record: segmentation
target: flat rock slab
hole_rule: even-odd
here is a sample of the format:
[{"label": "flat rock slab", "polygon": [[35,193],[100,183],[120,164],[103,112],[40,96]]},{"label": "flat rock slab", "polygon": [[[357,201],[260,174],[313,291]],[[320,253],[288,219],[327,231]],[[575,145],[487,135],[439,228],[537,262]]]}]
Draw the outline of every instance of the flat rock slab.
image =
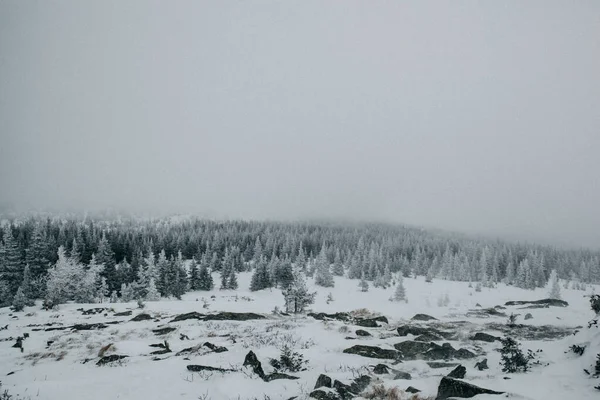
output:
[{"label": "flat rock slab", "polygon": [[224,312],[219,313],[215,314],[202,314],[194,311],[189,313],[181,314],[172,319],[170,322],[176,322],[188,320],[193,319],[205,321],[223,321],[227,320],[236,321],[244,321],[261,319],[265,319],[264,315],[253,313],[246,313]]},{"label": "flat rock slab", "polygon": [[186,367],[188,371],[195,372],[207,371],[212,372],[221,372],[223,373],[227,372],[231,372],[235,371],[231,369],[226,369],[222,368],[209,366],[199,365],[189,365]]},{"label": "flat rock slab", "polygon": [[476,357],[476,355],[468,350],[463,348],[456,350],[448,342],[441,345],[431,342],[404,341],[400,343],[395,344],[394,348],[402,354],[402,358],[406,360],[437,360],[460,359],[467,359]]},{"label": "flat rock slab", "polygon": [[500,337],[495,336],[485,333],[481,332],[477,332],[477,333],[469,338],[471,340],[489,342],[487,343],[492,343],[500,340]]},{"label": "flat rock slab", "polygon": [[137,322],[149,320],[151,320],[153,319],[149,314],[145,313],[140,313],[131,319],[130,321]]},{"label": "flat rock slab", "polygon": [[569,306],[568,302],[563,300],[555,299],[540,299],[542,300],[530,301],[510,301],[505,303],[506,306],[529,305],[555,306],[556,307],[565,307]]},{"label": "flat rock slab", "polygon": [[439,362],[427,362],[427,364],[430,368],[434,369],[447,368],[455,367],[461,364],[457,363]]},{"label": "flat rock slab", "polygon": [[411,320],[416,321],[430,321],[437,320],[437,319],[429,315],[425,314],[417,314],[411,318]]},{"label": "flat rock slab", "polygon": [[499,392],[479,387],[461,380],[451,378],[447,377],[443,377],[439,385],[436,400],[444,400],[452,397],[469,398],[482,394],[498,395],[503,394],[503,392]]},{"label": "flat rock slab", "polygon": [[349,354],[353,354],[365,357],[380,359],[386,359],[395,360],[401,358],[401,353],[395,350],[388,349],[384,349],[374,346],[356,345],[344,350],[343,353]]},{"label": "flat rock slab", "polygon": [[167,334],[176,330],[178,328],[172,327],[163,327],[165,328],[161,328],[153,329],[152,332],[156,335],[163,335]]}]

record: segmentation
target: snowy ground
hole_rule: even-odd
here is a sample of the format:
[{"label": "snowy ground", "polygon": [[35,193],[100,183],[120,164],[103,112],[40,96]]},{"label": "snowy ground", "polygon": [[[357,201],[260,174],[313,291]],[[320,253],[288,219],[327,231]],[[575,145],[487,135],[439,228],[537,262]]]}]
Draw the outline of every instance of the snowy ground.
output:
[{"label": "snowy ground", "polygon": [[[417,313],[425,313],[444,321],[467,321],[471,323],[452,346],[468,348],[482,355],[462,362],[467,368],[466,381],[486,388],[509,393],[512,398],[535,399],[597,399],[600,393],[592,387],[600,382],[583,374],[583,368],[589,368],[600,348],[599,329],[587,330],[587,322],[593,317],[585,292],[562,289],[563,299],[570,303],[570,307],[522,310],[514,306],[502,311],[519,313],[518,323],[571,327],[586,326],[579,335],[551,341],[522,341],[524,349],[543,350],[539,360],[548,366],[537,366],[527,374],[511,374],[507,381],[499,366],[498,344],[471,341],[467,338],[477,330],[501,336],[500,332],[486,330],[483,323],[507,321],[504,317],[477,318],[465,316],[468,310],[491,307],[513,300],[535,300],[547,297],[547,290],[528,291],[502,285],[477,292],[466,283],[441,281],[427,283],[422,279],[404,279],[409,303],[395,303],[388,301],[394,289],[371,288],[365,293],[359,291],[356,281],[336,277],[336,287],[331,289],[317,288],[318,294],[312,309],[317,312],[351,311],[364,308],[388,317],[390,324],[379,328],[362,328],[337,321],[318,321],[310,317],[282,317],[271,314],[275,306],[282,306],[283,298],[279,290],[252,292],[242,290],[187,293],[182,301],[147,302],[144,310],[139,310],[136,303],[102,304],[68,304],[55,311],[43,311],[38,307],[28,307],[24,312],[12,313],[8,308],[0,309],[0,327],[9,326],[0,332],[0,381],[11,394],[33,399],[161,399],[165,398],[200,399],[269,399],[307,398],[321,372],[344,383],[361,374],[371,374],[373,365],[390,362],[341,353],[345,349],[359,343],[387,348],[412,337],[399,337],[393,328],[408,321]],[[309,361],[307,371],[295,373],[299,380],[278,380],[267,383],[241,368],[245,355],[252,349],[267,370],[269,357],[277,357],[283,343],[290,344]],[[387,376],[376,376],[388,387],[398,386],[401,390],[410,385],[422,390],[422,398],[435,397],[440,378],[452,368],[430,369],[424,361],[407,361],[393,367],[412,374],[412,380],[392,380]],[[197,321],[169,322],[175,315],[193,311],[204,313],[223,311],[264,313],[268,319],[241,322],[233,321]],[[227,352],[215,353],[204,350],[192,356],[175,356],[178,351],[207,341],[228,348]],[[61,330],[45,331],[46,328],[110,321],[122,321],[105,329],[85,331]],[[96,365],[100,348],[110,343],[115,343],[106,354],[120,354],[130,356],[122,362],[102,367]],[[186,368],[190,363],[240,370],[226,373],[191,373]],[[570,345],[590,341],[593,346],[581,357],[565,352]],[[148,345],[169,340],[172,353],[154,356],[149,353],[160,349]],[[107,306],[115,311],[87,316],[76,310]],[[15,338],[27,332],[31,336],[24,341],[24,353],[12,347]],[[178,328],[165,336],[157,336],[151,330],[161,326],[170,326]],[[129,319],[143,311],[154,316],[154,320],[133,322]],[[476,361],[488,357],[489,370],[481,372],[473,368]],[[366,329],[374,336],[350,340],[356,329]],[[240,289],[249,287],[250,274],[239,274]],[[114,316],[114,312],[122,312],[132,309],[132,316]],[[448,307],[437,305],[447,295],[450,300]],[[328,305],[325,300],[330,291],[335,300]],[[533,314],[534,319],[522,321],[526,312]],[[480,396],[477,398],[498,398],[498,396]],[[190,339],[180,340],[181,333]],[[209,308],[203,308],[204,298]]]}]

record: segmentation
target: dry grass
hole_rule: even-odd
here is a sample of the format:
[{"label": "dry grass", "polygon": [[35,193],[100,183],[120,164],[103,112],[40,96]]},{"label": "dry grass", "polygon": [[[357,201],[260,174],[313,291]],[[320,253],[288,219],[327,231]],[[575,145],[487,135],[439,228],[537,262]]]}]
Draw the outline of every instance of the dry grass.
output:
[{"label": "dry grass", "polygon": [[64,359],[64,357],[68,354],[65,350],[57,352],[37,352],[28,354],[24,357],[28,360],[32,361],[32,365],[36,365],[40,360],[48,359],[52,359],[56,361],[60,361]]},{"label": "dry grass", "polygon": [[369,391],[365,392],[362,396],[363,397],[370,400],[433,400],[433,397],[423,397],[417,393],[418,394],[411,394],[399,389],[398,387],[388,388],[381,384],[379,384],[371,387]]}]

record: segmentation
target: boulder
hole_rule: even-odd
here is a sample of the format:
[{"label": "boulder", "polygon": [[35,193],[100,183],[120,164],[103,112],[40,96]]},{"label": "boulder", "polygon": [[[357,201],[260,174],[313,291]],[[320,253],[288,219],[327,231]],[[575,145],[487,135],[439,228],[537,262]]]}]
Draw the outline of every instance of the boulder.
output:
[{"label": "boulder", "polygon": [[209,371],[210,372],[223,372],[221,373],[227,372],[231,372],[235,370],[229,369],[225,369],[217,367],[208,366],[200,365],[189,365],[186,367],[188,371],[193,372]]},{"label": "boulder", "polygon": [[102,357],[96,364],[98,366],[102,366],[107,364],[110,363],[121,360],[128,357],[127,355],[122,355],[112,354],[114,355],[110,355]]},{"label": "boulder", "polygon": [[264,319],[266,317],[264,315],[253,313],[222,312],[215,314],[202,314],[194,311],[187,313],[178,315],[169,322],[176,322],[194,319],[205,321],[221,321],[226,320],[239,321],[243,321],[260,319]]},{"label": "boulder", "polygon": [[76,324],[72,326],[72,330],[73,329],[77,331],[90,330],[94,330],[103,329],[107,327],[108,325],[101,323],[96,323],[92,324]]},{"label": "boulder", "polygon": [[378,321],[379,322],[380,322],[388,324],[388,319],[384,316],[377,316],[379,317],[369,318],[357,318],[354,320],[354,324],[359,326],[373,328],[379,327]]},{"label": "boulder", "polygon": [[345,384],[337,380],[334,380],[333,387],[337,392],[340,398],[346,400],[353,399],[369,386],[371,382],[371,378],[365,374],[354,380],[351,384]]},{"label": "boulder", "polygon": [[284,379],[288,379],[293,380],[300,379],[297,377],[277,372],[267,375],[265,374],[261,363],[253,351],[250,351],[246,356],[243,365],[244,367],[248,366],[252,368],[253,372],[257,374],[263,381],[268,382],[275,380]]},{"label": "boulder", "polygon": [[187,313],[178,315],[169,322],[178,322],[193,319],[201,320],[206,316],[203,314],[201,314],[195,311]]},{"label": "boulder", "polygon": [[366,336],[370,336],[372,335],[368,332],[364,330],[358,329],[360,330],[356,330],[356,332],[355,332],[357,336],[361,336],[366,337]]},{"label": "boulder", "polygon": [[384,364],[378,364],[374,367],[373,372],[374,373],[380,375],[384,374],[388,374],[390,371],[390,367]]},{"label": "boulder", "polygon": [[398,359],[402,356],[398,351],[389,349],[384,349],[374,346],[356,345],[344,350],[343,349],[343,353],[361,355],[359,356],[381,359],[389,359],[393,360]]},{"label": "boulder", "polygon": [[319,400],[342,400],[340,396],[338,395],[336,391],[332,390],[328,390],[318,389],[310,393],[308,397],[313,398]]},{"label": "boulder", "polygon": [[94,308],[86,310],[80,309],[82,311],[82,315],[91,315],[100,314],[109,310],[106,308]]},{"label": "boulder", "polygon": [[174,331],[178,328],[175,327],[165,327],[161,328],[153,329],[152,332],[156,335],[164,335]]},{"label": "boulder", "polygon": [[466,369],[464,366],[460,365],[459,365],[448,374],[447,377],[459,379],[463,379],[465,377],[466,373]]},{"label": "boulder", "polygon": [[431,368],[435,369],[444,368],[454,367],[459,365],[461,365],[457,363],[439,362],[427,362],[427,365]]},{"label": "boulder", "polygon": [[475,368],[476,368],[480,371],[486,370],[490,368],[488,367],[487,362],[487,358],[484,359],[480,361],[475,364]]},{"label": "boulder", "polygon": [[469,338],[471,340],[488,342],[491,343],[500,340],[500,338],[486,333],[481,332],[477,332],[477,333]]},{"label": "boulder", "polygon": [[215,345],[209,342],[205,342],[203,345],[203,346],[208,348],[211,350],[216,353],[227,352],[228,350],[226,347],[220,346]]},{"label": "boulder", "polygon": [[405,392],[415,394],[420,392],[422,391],[411,386],[409,386],[406,390],[405,388]]},{"label": "boulder", "polygon": [[451,397],[470,398],[482,394],[489,394],[496,395],[503,394],[503,392],[499,392],[479,387],[460,380],[447,377],[443,377],[439,385],[436,400],[444,400]]},{"label": "boulder", "polygon": [[419,359],[426,360],[445,360],[454,358],[461,359],[466,359],[475,357],[476,355],[468,350],[462,348],[457,350],[452,347],[448,342],[441,345],[431,342],[405,341],[394,345],[395,349],[401,353],[403,359],[410,360],[415,360]]},{"label": "boulder", "polygon": [[424,333],[424,334],[417,336],[413,341],[424,342],[440,341],[444,339],[443,338],[433,333]]},{"label": "boulder", "polygon": [[412,378],[411,374],[407,372],[399,371],[394,371],[394,378],[392,379],[397,380],[401,379],[406,380],[411,380]]},{"label": "boulder", "polygon": [[406,336],[410,334],[416,336],[429,335],[433,337],[441,337],[447,340],[451,340],[455,338],[455,333],[451,332],[442,331],[438,329],[431,327],[424,327],[413,325],[402,325],[397,328],[398,336]]},{"label": "boulder", "polygon": [[137,322],[149,320],[150,320],[154,319],[148,314],[144,313],[140,313],[131,319],[130,321]]},{"label": "boulder", "polygon": [[505,303],[505,306],[528,305],[544,305],[558,307],[566,307],[569,305],[567,301],[556,299],[540,299],[542,300],[530,301],[510,301]]},{"label": "boulder", "polygon": [[485,309],[477,309],[469,310],[466,314],[467,317],[483,318],[496,317],[507,317],[507,314],[497,310],[496,308],[487,308]]},{"label": "boulder", "polygon": [[314,389],[317,389],[322,387],[331,388],[332,386],[332,381],[330,377],[324,374],[320,374],[316,382]]},{"label": "boulder", "polygon": [[349,313],[342,312],[338,312],[338,313],[331,314],[323,313],[308,313],[307,315],[314,318],[315,319],[323,321],[324,320],[337,320],[345,322],[346,322],[352,319]]},{"label": "boulder", "polygon": [[114,316],[130,316],[132,315],[132,311],[131,310],[127,310],[129,311],[119,312],[114,314]]},{"label": "boulder", "polygon": [[524,317],[524,320],[528,320],[533,319],[533,317],[531,313],[527,313]]},{"label": "boulder", "polygon": [[429,315],[425,314],[417,314],[411,318],[411,320],[418,321],[428,321],[437,320],[437,319]]}]

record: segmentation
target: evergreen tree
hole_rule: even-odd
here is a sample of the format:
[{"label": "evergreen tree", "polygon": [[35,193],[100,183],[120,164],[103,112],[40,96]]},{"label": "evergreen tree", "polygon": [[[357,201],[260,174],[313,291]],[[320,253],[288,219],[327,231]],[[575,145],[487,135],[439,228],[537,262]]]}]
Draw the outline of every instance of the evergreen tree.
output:
[{"label": "evergreen tree", "polygon": [[170,290],[174,277],[172,274],[171,264],[167,258],[166,253],[164,249],[162,249],[159,254],[156,264],[159,276],[159,280],[155,280],[155,284],[157,289],[161,295],[166,297],[170,294]]},{"label": "evergreen tree", "polygon": [[156,301],[160,300],[160,294],[157,288],[155,283],[154,278],[151,278],[149,282],[147,293],[145,299],[148,301]]},{"label": "evergreen tree", "polygon": [[549,298],[554,299],[561,299],[561,291],[558,276],[556,272],[556,270],[552,270],[550,276],[549,283],[550,289],[549,294]]},{"label": "evergreen tree", "polygon": [[506,276],[505,280],[506,284],[511,285],[513,285],[515,281],[516,277],[516,272],[514,264],[511,260],[507,265],[506,272]]},{"label": "evergreen tree", "polygon": [[293,281],[293,273],[292,264],[288,256],[281,261],[278,266],[276,280],[280,288],[284,289],[290,286]]},{"label": "evergreen tree", "polygon": [[214,285],[213,279],[211,274],[208,269],[208,260],[206,252],[202,258],[200,263],[198,275],[198,290],[209,291],[213,289]]},{"label": "evergreen tree", "polygon": [[316,261],[316,267],[315,284],[324,287],[334,287],[334,279],[331,273],[330,268],[329,262],[327,258],[326,249],[324,245]]},{"label": "evergreen tree", "polygon": [[25,295],[22,287],[19,287],[14,297],[12,304],[14,311],[18,312],[23,310],[24,308],[30,300],[31,299],[27,299]]},{"label": "evergreen tree", "polygon": [[13,236],[11,227],[9,226],[4,231],[3,240],[3,244],[0,248],[0,280],[5,282],[7,284],[11,297],[15,294],[21,283],[23,269],[22,260],[18,244]]},{"label": "evergreen tree", "polygon": [[103,270],[102,275],[106,280],[109,292],[116,290],[121,286],[117,279],[115,254],[111,248],[105,233],[103,233],[96,254],[96,259],[98,263],[104,266]]},{"label": "evergreen tree", "polygon": [[335,254],[333,269],[333,275],[338,276],[344,276],[344,267],[342,263],[340,251],[339,249],[336,249]]},{"label": "evergreen tree", "polygon": [[255,269],[251,279],[250,290],[253,291],[257,291],[265,289],[271,287],[271,284],[269,274],[267,267],[267,263],[264,256],[259,259],[257,264],[255,265]]},{"label": "evergreen tree", "polygon": [[0,307],[5,307],[11,305],[12,303],[13,298],[8,285],[7,283],[1,280],[0,281]]},{"label": "evergreen tree", "polygon": [[300,268],[302,269],[302,271],[306,273],[307,269],[307,265],[306,256],[303,248],[303,244],[301,242],[298,253],[298,254],[295,261],[295,265]]},{"label": "evergreen tree", "polygon": [[407,301],[406,295],[406,291],[403,284],[403,280],[402,276],[400,276],[395,290],[394,296],[394,300],[397,301]]},{"label": "evergreen tree", "polygon": [[307,306],[314,303],[316,292],[309,292],[307,287],[305,274],[300,266],[294,266],[293,272],[294,280],[290,286],[282,291],[285,301],[286,312],[295,314],[304,312]]},{"label": "evergreen tree", "polygon": [[369,285],[366,279],[365,278],[364,273],[363,273],[360,280],[359,284],[359,288],[360,288],[362,292],[367,292],[369,288]]},{"label": "evergreen tree", "polygon": [[189,268],[190,273],[189,278],[189,285],[191,290],[193,291],[200,290],[200,279],[199,268],[198,264],[195,259],[192,259]]},{"label": "evergreen tree", "polygon": [[26,306],[33,306],[34,304],[36,289],[31,276],[29,265],[26,265],[23,274],[23,280],[20,287],[22,290],[24,295],[27,300]]},{"label": "evergreen tree", "polygon": [[228,289],[235,290],[239,289],[238,288],[238,284],[236,272],[234,268],[230,268],[229,276],[227,281],[227,285]]},{"label": "evergreen tree", "polygon": [[33,299],[42,297],[45,290],[45,280],[48,269],[50,266],[50,262],[47,257],[48,253],[48,241],[42,224],[38,222],[35,226],[31,237],[29,246],[26,250],[25,262],[30,267],[32,291],[30,298]]},{"label": "evergreen tree", "polygon": [[263,256],[263,251],[262,244],[260,240],[260,237],[257,236],[255,243],[253,254],[253,264],[256,265],[258,264]]},{"label": "evergreen tree", "polygon": [[134,289],[131,284],[127,284],[123,283],[121,286],[121,291],[120,289],[121,295],[121,301],[125,303],[131,302],[135,297],[135,293]]}]

